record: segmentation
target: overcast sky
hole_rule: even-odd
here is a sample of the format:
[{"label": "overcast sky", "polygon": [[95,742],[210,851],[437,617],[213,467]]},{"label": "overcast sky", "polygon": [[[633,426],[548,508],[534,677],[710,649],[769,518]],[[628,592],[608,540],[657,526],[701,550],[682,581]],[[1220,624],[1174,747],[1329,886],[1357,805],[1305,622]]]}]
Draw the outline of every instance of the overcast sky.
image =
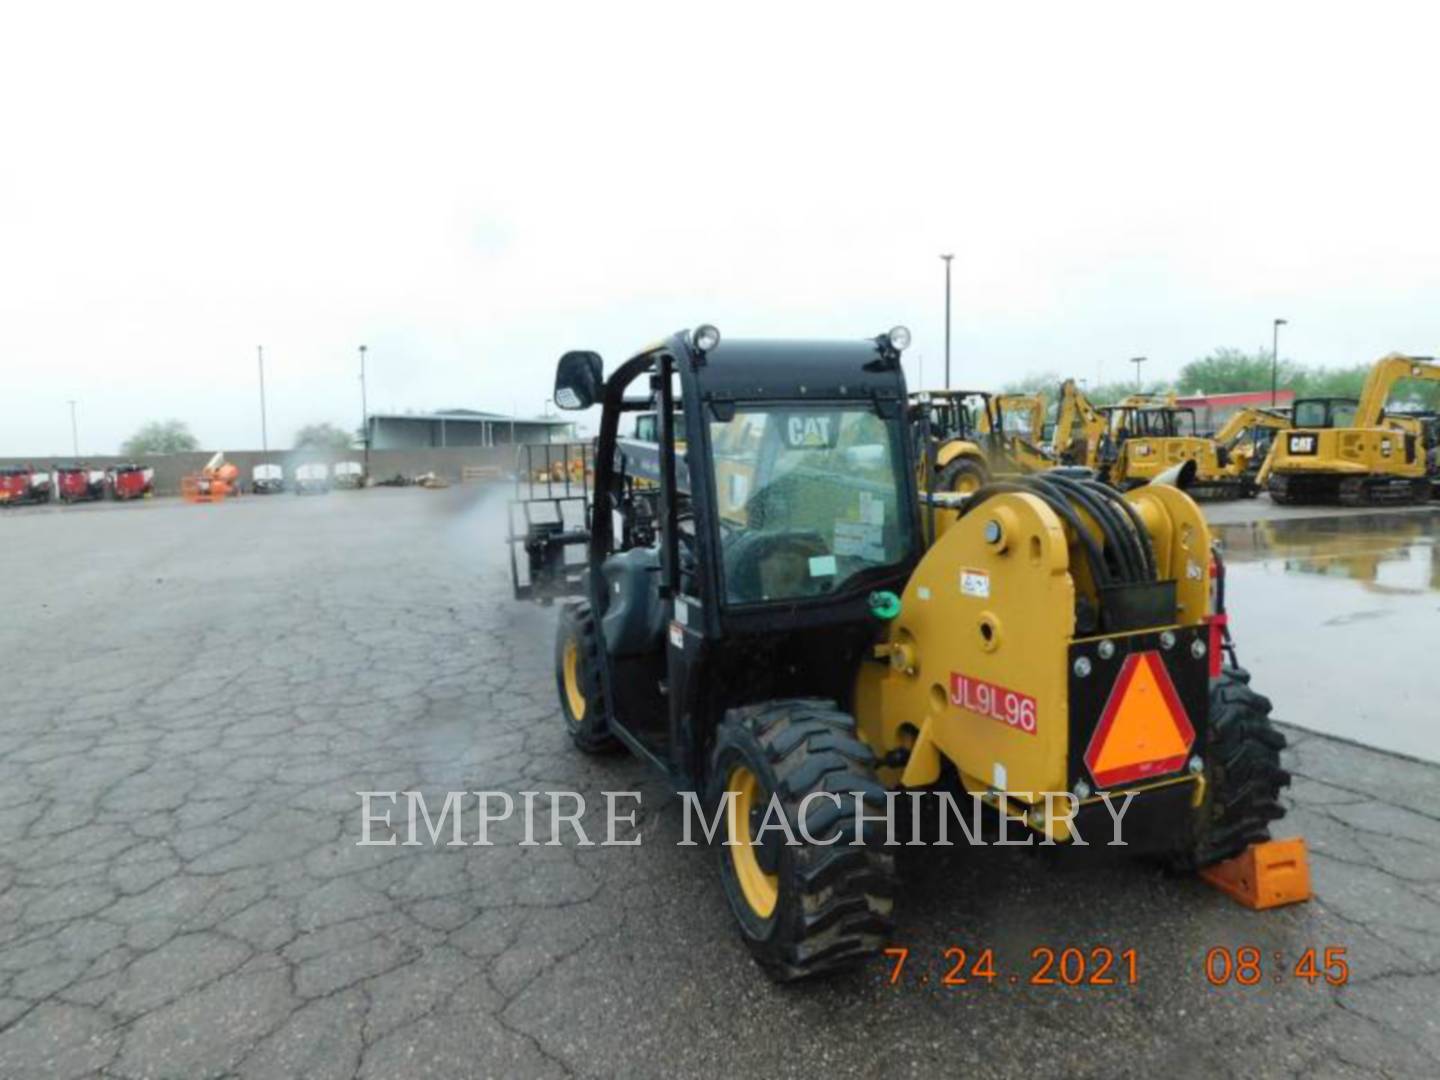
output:
[{"label": "overcast sky", "polygon": [[943,359],[943,251],[954,251],[954,381],[987,388],[1035,369],[1117,379],[1141,353],[1160,377],[1216,346],[1268,347],[1272,317],[1288,317],[1281,353],[1323,366],[1365,362],[1388,350],[1440,351],[1440,186],[1435,18],[1423,6],[1280,4],[931,5],[745,4],[307,4],[23,4],[6,9],[0,44],[0,454],[69,453],[68,398],[78,399],[81,453],[107,453],[146,419],[183,418],[208,448],[259,446],[256,345],[265,345],[271,446],[285,445],[304,422],[359,423],[358,344],[368,343],[371,411],[460,406],[538,414],[563,349],[596,347],[612,365],[661,334],[706,320],[737,336],[870,336],[898,322],[915,331],[907,369],[936,383]]}]

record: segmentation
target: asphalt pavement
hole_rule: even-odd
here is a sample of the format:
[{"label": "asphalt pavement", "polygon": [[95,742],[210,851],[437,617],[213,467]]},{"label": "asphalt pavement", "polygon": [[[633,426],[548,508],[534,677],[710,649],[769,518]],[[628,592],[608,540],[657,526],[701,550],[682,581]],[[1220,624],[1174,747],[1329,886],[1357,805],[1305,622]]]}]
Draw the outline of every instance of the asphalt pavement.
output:
[{"label": "asphalt pavement", "polygon": [[[212,507],[159,499],[136,505],[25,509],[0,514],[4,606],[0,613],[0,774],[8,841],[0,850],[0,1077],[915,1076],[1440,1076],[1440,767],[1291,727],[1289,815],[1275,831],[1309,840],[1317,898],[1306,905],[1254,914],[1194,879],[1174,878],[1101,849],[963,848],[904,851],[896,941],[910,956],[894,984],[890,961],[820,983],[777,988],[760,976],[734,932],[707,849],[680,847],[680,806],[634,759],[582,757],[562,732],[552,671],[553,612],[512,601],[503,547],[503,492],[461,488],[251,497]],[[635,847],[521,846],[507,824],[493,847],[361,846],[361,791],[577,790],[598,806],[604,791],[640,791]],[[1032,985],[1037,949],[1133,952],[1136,978],[1111,985]],[[1351,677],[1411,622],[1343,621],[1313,664],[1312,683]],[[1258,949],[1258,983],[1211,985],[1206,956],[1247,946]],[[959,948],[972,958],[990,948],[996,977],[945,985]],[[1344,986],[1294,974],[1309,948],[1347,966]],[[1263,684],[1284,720],[1305,711]],[[1383,682],[1370,690],[1382,720],[1389,700]]]}]

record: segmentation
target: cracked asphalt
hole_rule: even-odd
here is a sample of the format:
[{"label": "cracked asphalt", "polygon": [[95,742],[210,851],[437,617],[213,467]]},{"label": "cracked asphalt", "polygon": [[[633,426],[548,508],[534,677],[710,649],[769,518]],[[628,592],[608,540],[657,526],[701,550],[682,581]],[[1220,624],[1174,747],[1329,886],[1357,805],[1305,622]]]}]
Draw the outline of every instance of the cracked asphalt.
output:
[{"label": "cracked asphalt", "polygon": [[[1207,887],[1104,852],[1009,848],[903,851],[898,940],[911,954],[897,986],[886,963],[828,982],[778,989],[761,978],[735,935],[706,849],[679,847],[679,805],[630,758],[585,758],[570,747],[558,718],[551,668],[553,613],[512,602],[501,542],[503,493],[459,488],[245,499],[205,508],[162,499],[139,505],[25,509],[0,516],[5,605],[0,610],[0,764],[6,841],[0,851],[0,1077],[341,1077],[834,1075],[1303,1076],[1440,1076],[1440,768],[1290,728],[1291,810],[1276,832],[1309,839],[1317,899],[1303,906],[1252,914]],[[360,847],[360,790],[578,790],[598,805],[603,790],[640,790],[639,847],[519,846],[508,823],[492,847]],[[1136,949],[1135,986],[1030,986],[1033,948]],[[1204,974],[1209,949],[1256,945],[1264,973],[1260,985],[1212,987]],[[995,950],[995,981],[942,986],[948,947]],[[1289,973],[1307,948],[1345,948],[1347,985],[1312,984]]]}]

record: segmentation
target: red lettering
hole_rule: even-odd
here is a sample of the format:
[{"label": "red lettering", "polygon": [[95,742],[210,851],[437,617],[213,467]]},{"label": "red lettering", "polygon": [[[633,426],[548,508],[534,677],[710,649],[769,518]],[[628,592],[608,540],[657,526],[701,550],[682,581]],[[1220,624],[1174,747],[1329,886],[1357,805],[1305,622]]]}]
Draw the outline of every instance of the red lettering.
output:
[{"label": "red lettering", "polygon": [[1037,705],[1033,697],[952,671],[950,679],[950,702],[957,708],[998,721],[1013,729],[1034,735],[1037,730]]}]

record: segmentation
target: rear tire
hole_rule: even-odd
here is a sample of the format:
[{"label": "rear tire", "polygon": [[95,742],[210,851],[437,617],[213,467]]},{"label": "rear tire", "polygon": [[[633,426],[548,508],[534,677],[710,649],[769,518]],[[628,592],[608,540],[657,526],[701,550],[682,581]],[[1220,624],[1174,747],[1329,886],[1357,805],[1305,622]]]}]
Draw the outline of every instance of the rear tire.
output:
[{"label": "rear tire", "polygon": [[[855,737],[854,719],[827,701],[794,698],[731,710],[718,728],[710,772],[709,807],[720,807],[727,790],[734,793],[736,811],[722,817],[718,850],[723,888],[752,955],[775,981],[789,981],[863,963],[883,948],[891,931],[896,880],[893,856],[882,851],[881,823],[866,823],[863,846],[855,846],[855,797],[862,799],[869,815],[881,814],[887,794],[876,778],[873,753]],[[792,847],[774,826],[755,844],[754,834],[774,794],[799,845]],[[808,794],[825,792],[841,799],[815,798],[806,809],[807,830],[818,842],[836,838],[834,844],[806,843],[799,830],[801,804]]]},{"label": "rear tire", "polygon": [[1286,814],[1279,797],[1281,789],[1289,785],[1292,778],[1279,761],[1287,740],[1270,719],[1271,701],[1250,688],[1248,671],[1227,666],[1210,692],[1210,728],[1204,777],[1206,785],[1203,801],[1193,814],[1191,834],[1184,848],[1169,858],[1174,869],[1191,871],[1238,855],[1251,844],[1270,840],[1269,823]]},{"label": "rear tire", "polygon": [[989,482],[988,470],[980,462],[968,457],[960,457],[947,464],[938,474],[937,487],[938,492],[972,494]]},{"label": "rear tire", "polygon": [[574,745],[586,753],[610,753],[620,748],[619,742],[610,732],[602,681],[599,630],[588,602],[568,603],[561,609],[555,647],[555,662],[557,687],[566,728]]}]

